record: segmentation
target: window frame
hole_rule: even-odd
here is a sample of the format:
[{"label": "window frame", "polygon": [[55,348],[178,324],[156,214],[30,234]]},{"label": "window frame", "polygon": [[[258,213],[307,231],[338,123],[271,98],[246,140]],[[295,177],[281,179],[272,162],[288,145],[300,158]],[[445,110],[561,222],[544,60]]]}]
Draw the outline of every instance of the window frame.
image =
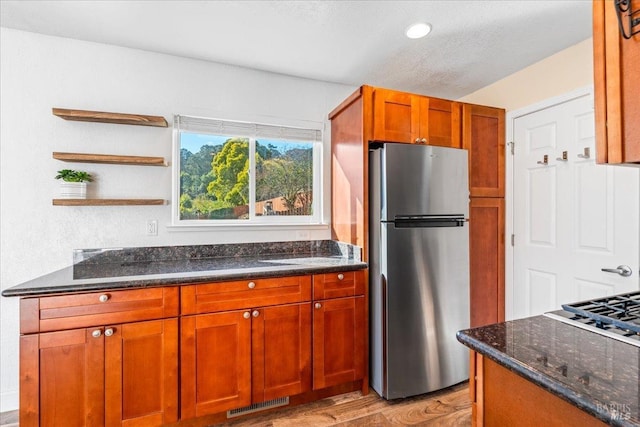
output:
[{"label": "window frame", "polygon": [[[209,227],[240,228],[255,227],[264,229],[315,226],[325,225],[323,218],[323,144],[324,128],[323,123],[313,122],[304,122],[313,125],[304,127],[281,124],[264,123],[181,115],[175,114],[174,118],[173,135],[172,192],[171,227]],[[181,182],[180,176],[181,163],[181,132],[217,136],[249,138],[249,219],[180,219],[180,210]],[[287,131],[317,132],[315,140],[298,139],[289,141],[311,143],[313,160],[312,167],[312,189],[313,193],[312,208],[312,215],[256,215],[255,209],[256,203],[256,181],[255,166],[256,142],[262,140],[288,140],[274,136],[261,136],[260,131],[249,131],[252,127],[256,129],[265,129]],[[233,128],[239,127],[243,129],[239,132],[224,131],[214,128],[221,123],[229,124]],[[197,129],[185,129],[180,126],[181,120],[193,120],[197,122]],[[207,128],[206,122],[211,122],[211,127]]]}]

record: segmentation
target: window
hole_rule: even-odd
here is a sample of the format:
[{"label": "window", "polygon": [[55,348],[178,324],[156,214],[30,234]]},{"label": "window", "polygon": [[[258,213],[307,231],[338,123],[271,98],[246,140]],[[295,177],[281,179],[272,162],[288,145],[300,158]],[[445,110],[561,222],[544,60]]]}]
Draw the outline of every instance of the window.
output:
[{"label": "window", "polygon": [[321,165],[322,135],[320,129],[308,129],[183,116],[175,116],[174,191],[173,215],[175,224],[190,225],[216,225],[319,224],[321,219]]}]

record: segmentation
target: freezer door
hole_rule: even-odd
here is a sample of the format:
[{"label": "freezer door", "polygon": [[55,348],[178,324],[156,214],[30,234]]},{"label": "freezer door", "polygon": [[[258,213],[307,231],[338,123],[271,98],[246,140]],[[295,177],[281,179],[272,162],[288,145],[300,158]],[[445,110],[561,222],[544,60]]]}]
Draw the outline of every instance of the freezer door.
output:
[{"label": "freezer door", "polygon": [[[468,217],[469,192],[468,187],[468,159],[466,150],[434,146],[399,144],[384,144],[378,156],[379,165],[372,164],[372,169],[380,169],[371,176],[379,176],[380,206],[382,220],[393,220],[396,215],[443,214],[457,214]],[[377,183],[372,180],[371,185],[377,188]]]},{"label": "freezer door", "polygon": [[384,284],[383,327],[386,332],[383,357],[386,367],[383,377],[385,398],[392,399],[420,394],[444,388],[468,379],[469,351],[456,340],[456,331],[469,328],[469,299],[468,226],[425,228],[396,228],[393,223],[380,223],[382,239],[387,245],[381,246],[381,269]]}]

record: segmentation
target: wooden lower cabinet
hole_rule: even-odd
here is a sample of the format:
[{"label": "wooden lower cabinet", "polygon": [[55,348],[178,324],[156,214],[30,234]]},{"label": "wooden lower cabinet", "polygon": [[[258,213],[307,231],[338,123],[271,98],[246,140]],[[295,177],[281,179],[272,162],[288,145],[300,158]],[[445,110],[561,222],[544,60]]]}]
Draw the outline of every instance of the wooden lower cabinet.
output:
[{"label": "wooden lower cabinet", "polygon": [[365,341],[365,299],[363,295],[354,297],[330,299],[315,302],[313,314],[313,389],[319,389],[343,383],[362,379],[364,375],[366,359],[362,355],[366,354]]},{"label": "wooden lower cabinet", "polygon": [[183,317],[181,329],[181,399],[182,419],[217,413],[284,396],[299,394],[311,389],[311,303],[285,305]]},{"label": "wooden lower cabinet", "polygon": [[[21,300],[20,377],[20,423],[21,427],[50,426],[149,426],[173,424],[203,425],[226,420],[226,411],[287,396],[293,405],[359,389],[367,391],[366,273],[362,270],[345,272],[187,285],[153,289],[108,291],[62,296],[29,297]],[[314,282],[317,294],[325,299],[312,300]]]},{"label": "wooden lower cabinet", "polygon": [[470,387],[472,406],[472,425],[476,427],[499,427],[506,426],[535,427],[539,426],[554,427],[574,426],[591,427],[599,427],[607,425],[596,418],[493,361],[477,353],[472,351],[471,359]]},{"label": "wooden lower cabinet", "polygon": [[177,421],[178,397],[177,391],[178,377],[178,319],[168,319],[25,335],[21,336],[21,383],[20,426],[98,426],[158,425]]},{"label": "wooden lower cabinet", "polygon": [[498,322],[504,321],[504,288],[505,218],[504,213],[505,203],[503,198],[471,198],[469,219],[470,247],[470,327],[477,327]]}]

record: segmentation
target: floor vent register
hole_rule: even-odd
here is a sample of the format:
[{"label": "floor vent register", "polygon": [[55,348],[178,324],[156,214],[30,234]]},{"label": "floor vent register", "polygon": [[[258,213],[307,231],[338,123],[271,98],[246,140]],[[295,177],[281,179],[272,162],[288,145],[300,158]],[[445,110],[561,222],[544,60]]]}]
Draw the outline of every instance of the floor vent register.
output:
[{"label": "floor vent register", "polygon": [[263,402],[254,404],[241,408],[231,410],[227,411],[227,418],[231,418],[252,413],[257,412],[264,410],[278,407],[285,406],[289,404],[289,397],[287,396]]}]

